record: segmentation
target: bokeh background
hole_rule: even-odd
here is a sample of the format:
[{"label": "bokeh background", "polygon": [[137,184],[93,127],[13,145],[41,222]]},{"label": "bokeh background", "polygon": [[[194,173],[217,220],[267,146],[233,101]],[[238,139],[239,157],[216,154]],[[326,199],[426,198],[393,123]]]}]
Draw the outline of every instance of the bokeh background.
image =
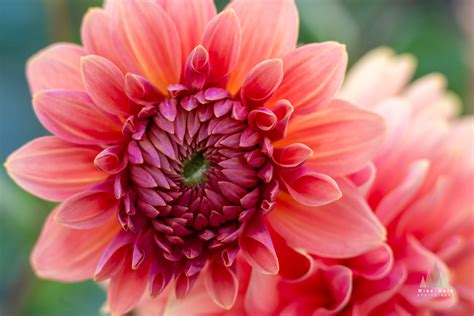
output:
[{"label": "bokeh background", "polygon": [[[440,72],[447,77],[450,89],[460,97],[464,104],[463,113],[472,113],[474,102],[473,56],[474,10],[474,0],[296,0],[300,14],[300,43],[335,40],[345,43],[348,49],[351,64],[370,49],[383,45],[392,47],[399,53],[412,53],[418,60],[417,77],[433,72]],[[33,138],[47,134],[36,119],[30,104],[31,99],[25,78],[24,66],[27,58],[48,44],[59,41],[80,42],[79,30],[82,16],[88,7],[101,5],[101,0],[0,0],[0,162],[4,161],[9,153]],[[105,299],[104,292],[91,282],[64,284],[42,280],[35,277],[29,265],[29,255],[44,219],[54,204],[40,200],[19,189],[6,175],[4,168],[0,168],[0,315],[45,315],[52,316],[97,315]],[[218,9],[222,9],[228,1],[216,0]]]}]

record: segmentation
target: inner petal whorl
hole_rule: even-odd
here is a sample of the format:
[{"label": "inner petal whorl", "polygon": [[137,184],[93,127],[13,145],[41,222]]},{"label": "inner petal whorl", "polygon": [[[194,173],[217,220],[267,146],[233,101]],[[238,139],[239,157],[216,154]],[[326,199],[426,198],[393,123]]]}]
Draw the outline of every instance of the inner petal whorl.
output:
[{"label": "inner petal whorl", "polygon": [[274,207],[278,183],[273,179],[272,168],[267,168],[272,162],[268,148],[270,141],[251,128],[242,114],[242,103],[231,98],[227,91],[215,87],[194,93],[181,90],[156,105],[144,107],[141,112],[127,120],[124,132],[131,136],[128,148],[128,167],[115,177],[116,192],[123,192],[118,217],[123,229],[141,236],[152,236],[153,241],[140,251],[153,260],[158,257],[174,264],[166,265],[172,271],[164,272],[176,275],[183,273],[188,277],[195,275],[203,268],[209,257],[220,256],[226,265],[231,264],[228,254],[238,249],[238,239],[248,221],[254,216],[262,216]]}]

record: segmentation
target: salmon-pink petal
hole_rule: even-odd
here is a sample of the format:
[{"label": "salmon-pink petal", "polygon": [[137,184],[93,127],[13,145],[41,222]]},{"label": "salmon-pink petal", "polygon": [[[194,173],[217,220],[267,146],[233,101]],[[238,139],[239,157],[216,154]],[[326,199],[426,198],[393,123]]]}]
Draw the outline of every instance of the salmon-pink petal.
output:
[{"label": "salmon-pink petal", "polygon": [[182,273],[178,275],[175,279],[175,294],[178,299],[182,299],[186,297],[192,289],[199,275],[199,273],[197,273],[188,277],[183,271]]},{"label": "salmon-pink petal", "polygon": [[111,279],[108,289],[108,304],[112,314],[125,314],[135,307],[135,305],[139,302],[145,291],[147,284],[150,264],[148,260],[136,270],[132,269],[131,264],[124,264],[122,270]]},{"label": "salmon-pink petal", "polygon": [[375,212],[380,221],[387,226],[408,204],[415,197],[423,183],[428,171],[430,163],[428,160],[418,160],[411,163],[408,168],[406,176],[401,181],[396,188],[386,194],[377,206]]},{"label": "salmon-pink petal", "polygon": [[315,171],[333,176],[340,176],[349,174],[363,168],[377,151],[378,147],[383,141],[385,132],[385,125],[383,119],[375,114],[352,106],[344,101],[336,100],[327,107],[309,115],[299,116],[290,122],[286,137],[276,142],[274,146],[279,147],[296,142],[300,142],[309,146],[314,152],[313,156],[304,164]]},{"label": "salmon-pink petal", "polygon": [[141,76],[129,73],[127,73],[125,77],[125,92],[130,99],[137,103],[144,105],[152,105],[157,103],[164,98],[163,96],[155,86],[145,78]]},{"label": "salmon-pink petal", "polygon": [[225,309],[230,309],[233,305],[237,297],[239,285],[238,279],[236,273],[232,269],[227,267],[216,258],[209,263],[208,268],[204,275],[205,279],[204,279],[206,288],[212,300],[219,306]]},{"label": "salmon-pink petal", "polygon": [[245,294],[244,308],[248,315],[274,315],[278,309],[279,303],[279,298],[278,287],[279,279],[278,275],[269,275],[260,273],[256,270],[252,270],[248,288]]},{"label": "salmon-pink petal", "polygon": [[304,249],[311,253],[324,257],[345,258],[359,255],[369,250],[374,249],[382,245],[386,234],[384,227],[380,224],[369,207],[354,187],[346,181],[341,180],[338,184],[343,194],[342,198],[330,204],[318,207],[311,207],[298,204],[286,193],[280,192],[276,208],[266,217],[273,229],[287,241],[289,246]]},{"label": "salmon-pink petal", "polygon": [[124,147],[120,145],[116,145],[114,146],[108,147],[99,153],[94,160],[94,165],[99,169],[107,173],[112,174],[116,174],[123,170],[127,165],[128,162],[125,156],[124,151]]},{"label": "salmon-pink petal", "polygon": [[89,147],[84,147],[72,144],[53,136],[39,138],[28,143],[10,155],[5,164],[8,173],[22,188],[44,199],[56,201],[61,201],[74,194],[82,191],[89,186],[104,179],[107,175],[95,168],[93,162],[95,157],[101,148]]},{"label": "salmon-pink petal", "polygon": [[[186,297],[179,299],[172,295],[170,296],[165,305],[163,315],[176,316],[188,315],[191,311],[197,315],[210,315],[215,316],[220,315],[224,311],[220,306],[216,305],[209,295],[206,287],[204,278],[198,278],[198,279],[190,292]],[[156,315],[156,306],[153,313],[148,316]],[[163,296],[159,295],[158,299]]]},{"label": "salmon-pink petal", "polygon": [[300,168],[293,169],[281,170],[280,175],[280,179],[294,200],[302,204],[310,206],[318,206],[330,203],[340,198],[342,194],[336,182],[330,177],[326,175],[318,173],[304,167],[298,167]]},{"label": "salmon-pink petal", "polygon": [[242,40],[241,51],[236,68],[231,75],[229,81],[227,88],[233,95],[239,90],[247,74],[254,66],[263,61],[268,59],[281,57],[296,47],[298,35],[299,20],[296,6],[293,0],[277,0],[265,1],[243,0],[234,0],[227,6],[235,11],[239,19],[242,31]]},{"label": "salmon-pink petal", "polygon": [[348,176],[348,178],[354,185],[358,187],[363,196],[367,196],[376,178],[377,170],[373,162],[369,162],[367,165],[358,171]]},{"label": "salmon-pink petal", "polygon": [[287,242],[277,233],[271,230],[271,236],[277,255],[280,269],[278,275],[282,277],[284,280],[289,281],[299,282],[305,279],[313,273],[316,267],[314,259],[302,249],[297,250],[287,245]]},{"label": "salmon-pink petal", "polygon": [[294,110],[294,109],[290,102],[286,99],[282,99],[277,102],[272,108],[272,112],[273,111],[277,118],[277,124],[273,130],[266,134],[267,137],[273,141],[280,139],[285,137],[287,130],[288,124]]},{"label": "salmon-pink petal", "polygon": [[255,102],[262,102],[271,97],[271,96],[279,86],[283,78],[283,63],[281,59],[271,59],[261,62],[252,68],[244,80],[241,91],[241,95],[247,102],[251,104]]},{"label": "salmon-pink petal", "polygon": [[382,279],[368,282],[360,282],[355,290],[360,295],[358,302],[356,303],[356,307],[360,314],[358,315],[369,315],[374,309],[387,303],[399,290],[403,285],[407,277],[407,272],[405,267],[401,264],[394,266],[390,273]]},{"label": "salmon-pink petal", "polygon": [[277,123],[277,118],[275,114],[270,110],[266,108],[258,108],[251,111],[248,115],[248,122],[251,127],[257,129],[264,132],[269,131],[275,127]]},{"label": "salmon-pink petal", "polygon": [[429,304],[432,308],[448,308],[454,306],[457,300],[457,295],[443,296],[436,297],[430,296],[421,296],[413,295],[419,287],[421,279],[429,275],[437,274],[437,280],[441,280],[450,287],[451,276],[449,268],[435,253],[425,247],[412,235],[408,235],[406,245],[401,262],[407,267],[408,275],[407,280],[399,292],[409,303],[417,306],[421,306]]},{"label": "salmon-pink petal", "polygon": [[123,115],[128,115],[131,110],[131,104],[124,91],[125,83],[125,77],[118,67],[108,60],[102,57],[94,55],[90,55],[85,57],[81,58],[81,70],[85,88],[88,93],[97,106],[104,111],[112,114]]},{"label": "salmon-pink petal", "polygon": [[122,265],[127,257],[127,254],[130,247],[127,246],[131,245],[135,240],[136,236],[132,233],[130,231],[120,230],[116,235],[110,242],[104,250],[102,255],[97,265],[94,275],[94,281],[101,281],[111,277],[115,275],[122,270]]},{"label": "salmon-pink petal", "polygon": [[152,82],[163,94],[167,94],[166,88],[171,84],[178,83],[182,66],[180,40],[176,27],[171,19],[159,5],[150,1],[137,1],[117,0],[112,7],[113,21],[113,39],[118,52],[130,72],[142,75]]},{"label": "salmon-pink petal", "polygon": [[407,133],[411,124],[413,124],[413,109],[412,104],[408,103],[407,101],[400,98],[391,98],[393,99],[388,99],[381,102],[374,108],[374,112],[380,115],[385,119],[387,131],[387,136],[377,152],[376,161],[383,161],[382,168],[384,163],[389,169],[393,164],[392,160],[387,159],[396,159],[395,154],[398,152],[393,150],[394,146],[399,146],[400,141],[405,137],[410,137]]},{"label": "salmon-pink petal", "polygon": [[317,268],[310,277],[302,282],[289,282],[279,285],[279,294],[284,297],[288,295],[292,298],[283,302],[283,310],[278,314],[287,316],[294,315],[330,315],[337,314],[346,307],[352,294],[352,273],[350,269],[344,266],[335,264],[325,266],[321,261],[316,261]]},{"label": "salmon-pink petal", "polygon": [[216,8],[213,0],[195,0],[191,1],[185,0],[159,0],[158,2],[173,21],[175,25],[180,38],[182,57],[182,64],[184,65],[189,54],[200,42],[203,31],[208,23],[216,14]]},{"label": "salmon-pink petal", "polygon": [[109,116],[97,108],[87,93],[79,91],[61,90],[43,90],[34,95],[33,100],[33,107],[38,118],[47,129],[54,134],[70,142],[81,144],[103,144],[116,142],[122,138],[121,126]]},{"label": "salmon-pink petal", "polygon": [[241,250],[244,257],[253,268],[262,273],[267,274],[277,274],[279,269],[278,259],[269,233],[262,219],[256,217],[249,222],[242,234],[239,240]]},{"label": "salmon-pink petal", "polygon": [[79,193],[65,200],[58,208],[54,218],[59,223],[70,228],[81,229],[88,229],[96,227],[105,223],[118,212],[118,201],[112,192],[105,192],[102,190],[92,190]]},{"label": "salmon-pink petal", "polygon": [[275,148],[274,150],[273,159],[276,164],[282,167],[288,168],[292,168],[300,166],[308,160],[313,154],[311,148],[304,144],[300,143],[295,143],[286,146],[282,148]]},{"label": "salmon-pink petal", "polygon": [[[340,98],[350,100],[359,106],[371,108],[381,101],[394,96],[407,84],[413,74],[416,65],[415,60],[412,56],[408,55],[395,56],[393,50],[386,48],[378,48],[368,53],[353,66],[350,71],[338,96]],[[390,80],[385,79],[390,77]]]},{"label": "salmon-pink petal", "polygon": [[391,271],[393,267],[394,259],[392,250],[389,245],[383,243],[383,245],[375,249],[368,251],[361,255],[353,258],[348,259],[344,264],[352,270],[354,274],[359,275],[367,279],[371,280],[375,280],[383,278]]},{"label": "salmon-pink petal", "polygon": [[317,307],[314,312],[314,315],[319,315],[336,314],[345,308],[352,294],[353,275],[351,270],[345,266],[337,265],[328,265],[330,266],[321,265],[318,270],[326,285],[330,299],[328,306]]},{"label": "salmon-pink petal", "polygon": [[233,10],[226,10],[212,19],[205,28],[202,40],[202,44],[207,50],[209,55],[210,71],[210,81],[213,82],[218,81],[230,73],[235,66],[239,55],[241,40],[241,34],[239,20],[237,16]]},{"label": "salmon-pink petal", "polygon": [[422,77],[411,83],[403,94],[409,102],[415,112],[419,114],[422,112],[425,116],[433,114],[437,117],[446,118],[452,118],[460,114],[461,106],[458,98],[446,92],[447,88],[447,79],[441,74],[437,73],[433,73]]},{"label": "salmon-pink petal", "polygon": [[[443,216],[446,212],[441,202],[447,198],[448,186],[448,180],[443,176],[439,176],[430,191],[420,197],[406,208],[397,222],[396,235],[399,236],[406,234],[409,232],[418,231],[424,232],[424,235],[433,230],[433,220],[438,225],[445,225],[448,227],[446,220],[439,223],[437,219],[446,217]],[[460,211],[459,214],[464,215]]]},{"label": "salmon-pink petal", "polygon": [[56,222],[53,218],[55,211],[53,211],[47,219],[40,236],[33,250],[31,257],[31,262],[34,270],[37,275],[43,278],[65,281],[81,281],[91,278],[93,275],[102,253],[108,243],[120,228],[115,218],[113,218],[102,225],[96,227],[91,229],[83,229],[79,230],[66,227]]},{"label": "salmon-pink petal", "polygon": [[104,57],[112,62],[116,65],[124,72],[125,68],[121,63],[113,44],[112,37],[112,30],[111,28],[112,20],[109,14],[105,10],[98,8],[91,8],[85,15],[82,22],[81,31],[81,36],[84,47],[88,54],[97,55]]},{"label": "salmon-pink petal", "polygon": [[209,55],[208,51],[202,46],[198,45],[189,55],[186,61],[184,72],[184,80],[187,86],[194,89],[198,90],[202,89],[205,85],[207,81],[210,72]]},{"label": "salmon-pink petal", "polygon": [[80,57],[86,55],[86,51],[78,45],[66,43],[58,43],[50,46],[42,50],[28,60],[26,70],[27,77],[30,89],[33,94],[41,90],[50,89],[67,89],[83,91],[84,89],[81,77],[80,68]]},{"label": "salmon-pink petal", "polygon": [[281,99],[288,99],[294,107],[296,114],[305,114],[310,113],[325,106],[331,101],[341,85],[343,80],[347,63],[347,54],[344,45],[334,42],[325,42],[325,43],[305,45],[289,53],[283,57],[284,71],[284,77],[282,83],[268,103],[272,104]]}]

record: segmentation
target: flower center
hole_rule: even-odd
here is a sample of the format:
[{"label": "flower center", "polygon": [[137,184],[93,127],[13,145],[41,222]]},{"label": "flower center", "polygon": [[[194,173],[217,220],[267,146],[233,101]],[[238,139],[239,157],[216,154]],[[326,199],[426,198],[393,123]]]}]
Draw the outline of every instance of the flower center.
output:
[{"label": "flower center", "polygon": [[184,161],[182,175],[184,184],[190,187],[194,187],[200,184],[204,184],[206,180],[206,174],[208,170],[209,165],[208,161],[204,156],[203,152],[197,152],[192,155],[190,159]]},{"label": "flower center", "polygon": [[209,88],[203,91],[178,90],[170,93],[171,98],[143,107],[139,113],[128,118],[123,129],[130,141],[127,147],[127,168],[117,174],[114,183],[115,194],[121,201],[118,217],[124,231],[135,236],[134,270],[139,267],[144,257],[153,258],[162,273],[189,278],[196,277],[210,258],[220,258],[226,266],[231,266],[239,248],[239,238],[249,221],[258,216],[264,216],[274,207],[279,185],[273,177],[272,147],[270,141],[247,123],[247,110],[239,100],[232,99],[226,90],[218,88]]}]

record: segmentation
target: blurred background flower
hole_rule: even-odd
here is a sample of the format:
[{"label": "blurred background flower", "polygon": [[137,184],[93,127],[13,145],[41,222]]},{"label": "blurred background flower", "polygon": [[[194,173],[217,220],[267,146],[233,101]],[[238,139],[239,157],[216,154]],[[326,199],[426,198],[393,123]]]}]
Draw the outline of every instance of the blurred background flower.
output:
[{"label": "blurred background flower", "polygon": [[[415,78],[435,71],[445,75],[449,83],[448,88],[459,96],[464,104],[463,113],[474,113],[474,95],[474,51],[473,23],[474,1],[420,0],[296,0],[300,14],[300,44],[329,40],[341,41],[347,45],[351,64],[370,49],[383,45],[392,47],[399,53],[407,52],[416,56],[418,63]],[[24,69],[27,58],[50,43],[60,41],[79,42],[80,20],[88,7],[101,5],[101,0],[3,0],[0,14],[0,101],[0,160],[4,162],[7,154],[33,138],[47,134],[35,117],[31,107],[31,97],[25,80]],[[53,206],[30,195],[14,185],[1,167],[0,172],[0,315],[96,315],[105,299],[105,293],[91,282],[64,284],[36,279],[32,272],[29,263],[29,255],[44,219]],[[222,9],[228,1],[216,0],[218,9]]]}]

